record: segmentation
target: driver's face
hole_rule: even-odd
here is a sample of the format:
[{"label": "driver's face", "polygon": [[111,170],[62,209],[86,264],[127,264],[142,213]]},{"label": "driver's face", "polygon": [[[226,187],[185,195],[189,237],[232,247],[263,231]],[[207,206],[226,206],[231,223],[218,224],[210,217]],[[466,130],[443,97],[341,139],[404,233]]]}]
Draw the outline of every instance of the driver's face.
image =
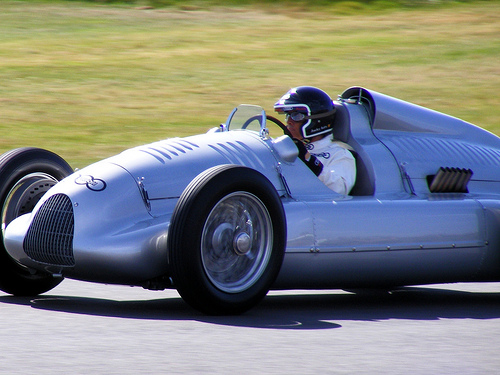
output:
[{"label": "driver's face", "polygon": [[301,133],[301,126],[306,122],[304,121],[295,121],[289,116],[288,115],[287,122],[287,128],[290,132],[293,138],[301,140],[303,139],[303,137]]}]

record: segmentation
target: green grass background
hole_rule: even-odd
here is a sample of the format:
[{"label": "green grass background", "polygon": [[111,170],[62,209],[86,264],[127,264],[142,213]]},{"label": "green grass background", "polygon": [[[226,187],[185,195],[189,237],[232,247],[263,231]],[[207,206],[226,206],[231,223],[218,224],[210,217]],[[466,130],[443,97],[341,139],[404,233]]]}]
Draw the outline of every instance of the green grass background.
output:
[{"label": "green grass background", "polygon": [[240,103],[259,104],[271,113],[273,103],[292,86],[313,85],[322,88],[335,97],[348,87],[359,85],[456,116],[500,134],[500,112],[498,94],[500,83],[500,1],[268,1],[96,0],[92,1],[52,0],[16,1],[0,0],[0,152],[23,146],[38,146],[57,152],[78,168],[133,146],[170,137],[199,133],[224,121],[230,110]]}]

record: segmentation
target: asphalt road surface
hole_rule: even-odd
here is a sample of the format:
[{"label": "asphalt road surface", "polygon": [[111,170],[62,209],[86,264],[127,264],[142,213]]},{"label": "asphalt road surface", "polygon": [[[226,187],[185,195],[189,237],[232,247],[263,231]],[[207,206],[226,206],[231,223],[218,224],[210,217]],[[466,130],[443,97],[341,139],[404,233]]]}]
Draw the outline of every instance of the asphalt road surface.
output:
[{"label": "asphalt road surface", "polygon": [[260,305],[242,316],[232,317],[209,317],[194,311],[182,301],[175,291],[154,292],[132,287],[101,285],[66,280],[51,292],[35,298],[12,297],[0,292],[0,374],[235,374],[500,374],[500,283],[438,285],[408,288],[389,294],[354,294],[341,291],[299,291],[271,292]]}]

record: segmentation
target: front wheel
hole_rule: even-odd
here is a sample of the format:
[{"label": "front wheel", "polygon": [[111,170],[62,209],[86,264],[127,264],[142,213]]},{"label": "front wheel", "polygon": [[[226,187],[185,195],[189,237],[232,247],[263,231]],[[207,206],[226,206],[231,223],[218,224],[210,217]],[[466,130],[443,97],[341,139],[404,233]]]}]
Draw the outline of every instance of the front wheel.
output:
[{"label": "front wheel", "polygon": [[194,179],[182,194],[172,216],[168,238],[169,260],[175,287],[186,302],[202,312],[213,315],[226,315],[242,313],[257,304],[267,293],[278,274],[283,259],[286,237],[285,217],[280,199],[273,185],[261,173],[249,168],[231,165],[222,165],[207,170]]},{"label": "front wheel", "polygon": [[3,232],[10,222],[21,215],[31,212],[36,204],[45,193],[60,180],[72,173],[71,167],[59,156],[49,151],[36,148],[19,148],[6,153],[0,156],[0,202],[2,231],[0,240],[0,290],[10,294],[19,295],[36,295],[48,291],[60,283],[61,279],[54,279],[50,274],[29,269],[17,263],[8,254],[3,243]]}]

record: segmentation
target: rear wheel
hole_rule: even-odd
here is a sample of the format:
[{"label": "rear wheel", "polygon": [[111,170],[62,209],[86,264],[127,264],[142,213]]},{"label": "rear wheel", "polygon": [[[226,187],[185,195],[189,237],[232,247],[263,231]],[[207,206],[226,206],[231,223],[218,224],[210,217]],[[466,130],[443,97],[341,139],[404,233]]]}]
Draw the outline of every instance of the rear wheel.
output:
[{"label": "rear wheel", "polygon": [[224,165],[209,169],[193,180],[183,193],[173,213],[168,239],[169,259],[174,285],[187,303],[204,313],[218,315],[239,314],[256,305],[267,293],[278,274],[283,259],[286,237],[285,217],[280,199],[273,185],[261,174],[253,169],[231,165]]},{"label": "rear wheel", "polygon": [[0,201],[2,228],[0,247],[0,290],[10,294],[19,295],[36,295],[48,291],[60,283],[61,279],[55,279],[50,274],[26,268],[13,260],[6,251],[3,240],[3,232],[10,222],[21,215],[31,212],[36,204],[45,193],[59,181],[73,172],[70,166],[59,156],[49,151],[36,148],[19,148],[6,153],[0,156]]}]

